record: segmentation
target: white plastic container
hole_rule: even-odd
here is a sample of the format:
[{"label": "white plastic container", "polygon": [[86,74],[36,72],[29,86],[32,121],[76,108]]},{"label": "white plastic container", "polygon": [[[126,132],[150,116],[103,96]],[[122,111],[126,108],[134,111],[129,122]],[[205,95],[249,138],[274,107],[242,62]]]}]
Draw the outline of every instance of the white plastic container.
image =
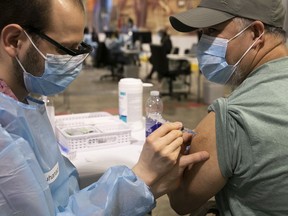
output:
[{"label": "white plastic container", "polygon": [[119,89],[119,116],[121,120],[125,122],[130,126],[132,130],[139,130],[143,128],[143,117],[142,119],[143,113],[143,84],[141,80],[142,79],[130,78],[124,78],[119,81],[118,87]]},{"label": "white plastic container", "polygon": [[99,113],[87,113],[58,116],[55,117],[56,121],[56,136],[59,143],[63,152],[69,155],[72,153],[73,155],[75,151],[88,151],[92,149],[97,149],[113,147],[130,144],[131,136],[131,130],[129,126],[118,118],[118,117],[110,115],[106,115],[103,111]]}]

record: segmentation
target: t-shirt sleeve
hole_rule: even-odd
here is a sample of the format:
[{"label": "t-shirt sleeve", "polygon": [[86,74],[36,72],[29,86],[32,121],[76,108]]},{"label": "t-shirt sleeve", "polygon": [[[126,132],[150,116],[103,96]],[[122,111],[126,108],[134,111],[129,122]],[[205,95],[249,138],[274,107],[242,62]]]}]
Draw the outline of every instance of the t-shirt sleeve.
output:
[{"label": "t-shirt sleeve", "polygon": [[240,175],[249,169],[250,160],[251,160],[249,152],[250,150],[249,140],[242,123],[241,116],[233,109],[229,107],[227,99],[221,98],[215,101],[207,110],[215,112],[216,124],[216,140],[218,161],[221,172],[224,177],[229,178],[233,175]]}]

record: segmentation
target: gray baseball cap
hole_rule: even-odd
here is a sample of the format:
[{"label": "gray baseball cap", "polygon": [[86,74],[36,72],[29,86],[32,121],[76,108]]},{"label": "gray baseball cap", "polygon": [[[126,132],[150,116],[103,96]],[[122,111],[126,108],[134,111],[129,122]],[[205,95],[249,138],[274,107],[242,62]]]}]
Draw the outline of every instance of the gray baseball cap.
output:
[{"label": "gray baseball cap", "polygon": [[199,28],[203,28],[208,27],[219,24],[232,18],[237,17],[249,18],[249,19],[262,21],[263,23],[277,27],[283,28],[286,11],[283,5],[282,0],[202,0],[199,6],[195,8],[169,17],[172,27],[181,32],[188,32],[193,31]]}]

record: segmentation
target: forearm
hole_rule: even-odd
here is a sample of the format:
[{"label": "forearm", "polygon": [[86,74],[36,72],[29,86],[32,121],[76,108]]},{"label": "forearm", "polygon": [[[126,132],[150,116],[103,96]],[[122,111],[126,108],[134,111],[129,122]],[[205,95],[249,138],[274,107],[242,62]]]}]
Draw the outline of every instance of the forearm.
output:
[{"label": "forearm", "polygon": [[151,178],[148,174],[142,171],[141,172],[141,168],[137,166],[134,166],[132,170],[135,174],[137,176],[150,188],[150,190],[154,197],[156,199],[160,197],[166,193],[168,189],[167,188],[166,186],[161,184],[161,179],[157,181],[155,181],[155,178]]},{"label": "forearm", "polygon": [[177,190],[172,191],[167,194],[169,198],[170,204],[174,211],[181,215],[191,213],[195,211],[202,206],[205,202],[205,199],[204,201],[199,197],[195,194],[188,194],[187,191],[188,190],[182,185],[176,189]]},{"label": "forearm", "polygon": [[[184,176],[179,187],[172,191],[168,194],[171,206],[176,212],[180,214],[184,214],[191,213],[197,210],[219,191],[225,184],[225,179],[223,179],[217,174],[215,166],[211,166],[207,165],[214,159],[210,157],[210,159],[202,163],[197,164],[192,168],[187,168],[184,173]],[[214,169],[215,173],[210,171]]]}]

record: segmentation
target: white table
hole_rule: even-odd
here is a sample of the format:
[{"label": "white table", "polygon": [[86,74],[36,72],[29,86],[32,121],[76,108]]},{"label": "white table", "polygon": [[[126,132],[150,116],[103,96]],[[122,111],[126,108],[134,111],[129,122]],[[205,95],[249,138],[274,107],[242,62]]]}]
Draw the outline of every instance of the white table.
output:
[{"label": "white table", "polygon": [[[197,69],[198,67],[198,61],[196,57],[193,57],[189,55],[183,54],[167,54],[167,58],[170,60],[175,61],[187,60],[186,61],[190,62],[190,64],[194,64],[197,65]],[[198,73],[197,90],[197,101],[200,102],[200,87],[201,77],[201,73],[199,69],[198,68]]]},{"label": "white table", "polygon": [[141,152],[143,145],[145,141],[145,132],[144,127],[140,130],[136,131],[132,131],[131,135],[132,137],[131,144],[122,146],[103,149],[93,150],[94,151],[77,152],[75,158],[71,160],[71,161],[77,169],[79,173],[80,177],[80,187],[82,188],[87,186],[94,182],[96,182],[99,178],[109,167],[119,165],[125,165],[131,169],[137,162]]},{"label": "white table", "polygon": [[140,54],[140,50],[138,49],[128,49],[125,47],[121,47],[121,51],[125,54],[130,55],[139,55]]},{"label": "white table", "polygon": [[192,63],[194,63],[194,61],[197,61],[197,58],[189,56],[190,55],[180,54],[167,54],[167,58],[171,60],[186,60]]}]

